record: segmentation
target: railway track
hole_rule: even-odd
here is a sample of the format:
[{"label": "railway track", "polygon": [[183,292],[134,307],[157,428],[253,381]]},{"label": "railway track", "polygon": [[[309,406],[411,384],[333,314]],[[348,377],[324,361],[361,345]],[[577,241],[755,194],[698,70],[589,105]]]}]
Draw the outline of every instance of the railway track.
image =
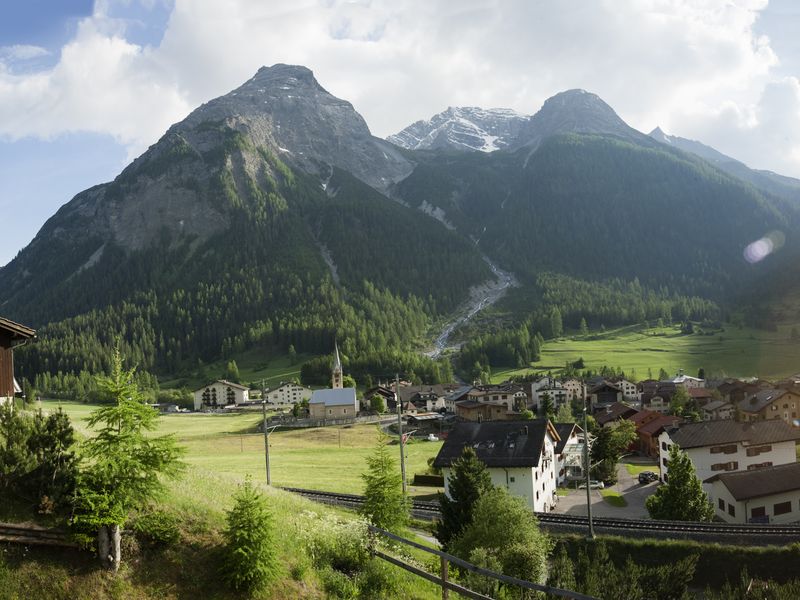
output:
[{"label": "railway track", "polygon": [[68,535],[60,531],[33,526],[13,524],[0,523],[0,543],[15,543],[29,545],[35,545],[65,547],[77,547],[77,545],[69,539]]},{"label": "railway track", "polygon": [[[800,525],[741,524],[705,523],[670,521],[620,519],[596,517],[592,519],[594,528],[599,533],[614,535],[640,535],[659,538],[684,539],[707,542],[724,542],[742,545],[778,545],[800,542]],[[553,532],[565,532],[583,533],[588,531],[588,518],[583,516],[549,513],[535,513],[542,527]],[[296,488],[283,488],[284,490],[299,494],[319,502],[352,508],[358,508],[363,504],[364,498],[358,495],[326,492]],[[440,513],[438,502],[412,500],[411,510],[414,517],[425,520],[435,520]]]}]

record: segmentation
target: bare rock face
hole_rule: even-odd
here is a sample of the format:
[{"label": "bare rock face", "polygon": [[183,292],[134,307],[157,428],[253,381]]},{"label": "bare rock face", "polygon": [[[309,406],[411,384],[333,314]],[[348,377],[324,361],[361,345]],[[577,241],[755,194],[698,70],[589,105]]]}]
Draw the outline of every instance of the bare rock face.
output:
[{"label": "bare rock face", "polygon": [[202,151],[204,142],[201,132],[204,123],[225,121],[242,133],[255,145],[269,147],[285,162],[295,165],[306,171],[324,176],[335,166],[351,173],[369,185],[383,192],[393,183],[407,176],[414,167],[393,145],[371,135],[366,123],[349,102],[335,97],[322,88],[308,68],[279,64],[271,67],[263,67],[249,80],[237,89],[198,108],[182,122],[170,129],[185,137],[189,143]]},{"label": "bare rock face", "polygon": [[428,120],[417,121],[396,134],[389,136],[387,140],[396,145],[410,150],[429,149],[448,149],[489,152],[505,148],[516,139],[522,126],[528,117],[506,108],[485,109],[474,107],[451,107]]}]

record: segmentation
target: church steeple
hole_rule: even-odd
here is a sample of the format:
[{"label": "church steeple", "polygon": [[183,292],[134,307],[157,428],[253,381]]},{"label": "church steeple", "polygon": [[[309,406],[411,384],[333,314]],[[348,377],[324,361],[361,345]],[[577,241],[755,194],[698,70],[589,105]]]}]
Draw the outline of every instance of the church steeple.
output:
[{"label": "church steeple", "polygon": [[338,343],[335,342],[335,348],[332,372],[332,389],[343,389],[343,374],[341,362],[338,347]]}]

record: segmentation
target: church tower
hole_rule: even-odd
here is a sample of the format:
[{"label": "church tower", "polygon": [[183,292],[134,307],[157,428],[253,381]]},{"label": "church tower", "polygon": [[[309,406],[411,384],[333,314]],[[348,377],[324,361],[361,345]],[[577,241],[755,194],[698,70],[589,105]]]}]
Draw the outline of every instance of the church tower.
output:
[{"label": "church tower", "polygon": [[335,350],[333,363],[332,376],[332,389],[343,389],[343,374],[341,362],[337,343],[335,343]]}]

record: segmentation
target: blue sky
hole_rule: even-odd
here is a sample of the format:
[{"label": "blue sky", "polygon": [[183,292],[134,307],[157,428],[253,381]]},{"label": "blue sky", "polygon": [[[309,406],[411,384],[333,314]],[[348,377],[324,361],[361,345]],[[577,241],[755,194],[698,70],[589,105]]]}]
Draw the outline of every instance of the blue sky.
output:
[{"label": "blue sky", "polygon": [[669,133],[700,140],[755,167],[800,177],[800,3],[789,0],[708,0],[703,3],[666,0],[593,0],[471,0],[458,3],[421,0],[112,0],[29,0],[3,3],[0,15],[0,212],[5,229],[0,246],[0,266],[11,260],[58,208],[83,189],[110,179],[196,106],[241,84],[262,66],[282,62],[308,65],[326,89],[354,103],[376,135],[384,136],[453,105],[513,108],[527,115],[535,112],[546,98],[565,89],[579,87],[598,93],[631,125],[646,132],[658,125]]}]

